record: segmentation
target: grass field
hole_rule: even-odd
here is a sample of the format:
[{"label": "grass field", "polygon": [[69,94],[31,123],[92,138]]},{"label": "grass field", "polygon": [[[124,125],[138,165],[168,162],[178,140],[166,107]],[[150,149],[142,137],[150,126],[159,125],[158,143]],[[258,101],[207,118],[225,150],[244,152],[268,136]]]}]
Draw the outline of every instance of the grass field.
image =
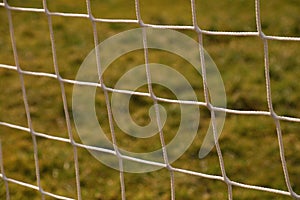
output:
[{"label": "grass field", "polygon": [[[231,180],[248,184],[283,190],[287,190],[280,160],[278,143],[274,121],[270,116],[227,114],[224,128],[219,140],[224,159],[227,175]],[[227,98],[227,107],[232,109],[268,111],[265,83],[263,41],[258,37],[241,37],[204,35],[203,39],[205,48],[218,66],[224,82]],[[300,71],[299,42],[269,40],[270,71],[272,98],[275,112],[280,115],[300,118],[300,90],[299,77]],[[20,68],[27,71],[54,73],[52,54],[47,17],[44,13],[11,11]],[[68,138],[67,129],[59,82],[54,78],[24,75],[24,79],[33,127],[35,131],[55,136]],[[68,79],[75,79],[77,71],[84,59],[94,47],[91,21],[87,19],[68,17],[52,16],[59,72],[62,77]],[[46,191],[76,199],[76,188],[73,151],[71,144],[37,137],[39,165],[42,188]],[[217,31],[256,31],[254,1],[238,0],[196,0],[198,26],[203,29]],[[36,185],[36,180],[32,138],[30,133],[0,125],[0,137],[2,145],[4,170],[7,177]],[[77,148],[78,152],[81,192],[83,199],[113,200],[121,198],[119,172],[104,165],[93,157],[86,149]],[[290,36],[300,37],[300,6],[297,0],[261,1],[262,30],[267,35]],[[18,72],[0,67],[0,121],[28,127]],[[137,174],[125,173],[126,198],[131,200],[170,199],[170,176],[167,168],[153,172]],[[192,25],[191,7],[189,1],[156,0],[150,1],[142,0],[140,4],[141,14],[144,23],[161,24]],[[198,133],[192,145],[172,166],[215,175],[222,175],[215,147],[204,159],[198,159],[198,153],[210,121],[210,114],[207,108],[200,106],[201,118]],[[223,182],[175,172],[176,199],[192,200],[197,199],[227,199],[227,185]],[[292,186],[296,193],[300,194],[300,124],[295,122],[281,121],[285,153]],[[177,70],[187,78],[193,87],[200,102],[204,100],[202,78],[193,67],[184,60],[173,54],[149,49],[149,62],[156,62],[170,66]],[[90,0],[94,17],[109,18],[136,19],[134,1],[118,0]],[[107,86],[113,87],[121,76],[131,68],[144,63],[143,51],[135,51],[118,58],[104,73],[104,81]],[[10,36],[7,10],[0,5],[0,64],[15,65]],[[158,149],[160,144],[158,135],[148,139],[139,139],[128,136],[116,127],[118,145],[124,149],[137,152],[145,152]],[[130,106],[133,118],[140,126],[149,123],[148,110],[152,102],[150,98],[142,97],[133,97]],[[254,199],[293,199],[287,196],[236,187],[233,187],[233,199],[241,200]],[[168,143],[175,135],[180,118],[180,105],[161,103],[170,115],[163,129]],[[62,1],[48,1],[48,10],[56,12],[86,13],[85,1],[60,0]],[[112,23],[98,22],[97,27],[100,42],[122,31],[138,28],[139,24]],[[9,182],[10,199],[40,199],[41,195],[38,191]],[[96,104],[99,122],[109,137],[110,134],[103,90],[97,89]],[[10,6],[42,8],[42,1],[32,0],[8,0]],[[69,113],[72,114],[72,84],[65,83]],[[174,98],[173,93],[158,85],[155,90],[157,96],[164,96]],[[0,199],[5,199],[6,194],[4,181],[0,178]],[[198,35],[192,31],[180,31],[196,40]],[[72,121],[72,129],[76,142],[81,143]]]}]

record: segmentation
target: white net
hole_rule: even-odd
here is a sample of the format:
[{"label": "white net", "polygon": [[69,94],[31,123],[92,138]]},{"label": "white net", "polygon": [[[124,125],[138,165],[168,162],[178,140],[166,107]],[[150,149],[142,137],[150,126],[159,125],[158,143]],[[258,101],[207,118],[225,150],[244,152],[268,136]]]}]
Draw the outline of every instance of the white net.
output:
[{"label": "white net", "polygon": [[[147,7],[141,7],[139,0],[129,4],[135,11],[135,19],[100,17],[94,17],[97,15],[105,12],[102,3],[99,7],[99,11],[93,8],[96,2],[88,0],[81,3],[86,10],[82,10],[77,13],[56,11],[54,6],[49,9],[49,1],[44,0],[39,3],[40,7],[27,6],[13,2],[13,4],[4,0],[0,5],[2,21],[4,29],[8,24],[6,32],[9,33],[9,37],[3,33],[2,43],[6,45],[8,40],[11,44],[12,54],[14,64],[7,64],[4,58],[0,60],[0,76],[3,81],[1,87],[9,87],[10,72],[17,73],[14,84],[19,84],[22,96],[23,106],[25,114],[26,123],[20,122],[19,117],[11,106],[1,107],[1,109],[6,109],[0,119],[0,129],[1,139],[3,144],[0,148],[0,155],[1,177],[3,181],[1,197],[12,198],[18,198],[18,186],[38,192],[33,194],[24,192],[20,195],[28,195],[28,198],[33,195],[40,197],[44,199],[51,197],[59,199],[81,199],[88,198],[90,192],[89,187],[93,187],[93,183],[89,186],[84,180],[86,176],[99,176],[108,177],[113,172],[100,170],[101,174],[85,174],[89,165],[81,166],[81,164],[88,161],[84,160],[83,155],[80,151],[87,149],[117,156],[120,171],[117,172],[119,177],[118,183],[114,183],[108,178],[103,182],[94,188],[93,192],[99,190],[101,194],[92,195],[92,197],[100,199],[115,199],[119,197],[123,199],[132,197],[137,199],[145,197],[148,195],[135,191],[144,189],[135,189],[132,185],[136,184],[140,181],[132,182],[126,179],[127,173],[123,171],[122,160],[129,160],[155,166],[163,167],[163,172],[167,177],[164,183],[168,183],[169,186],[163,187],[162,196],[157,195],[163,199],[176,199],[174,198],[194,199],[199,198],[193,193],[186,192],[180,196],[180,184],[183,184],[177,174],[191,175],[192,177],[201,178],[199,182],[191,182],[192,179],[186,178],[185,182],[191,184],[189,187],[203,187],[201,180],[207,179],[221,182],[226,185],[225,189],[217,191],[223,194],[214,196],[211,194],[208,198],[218,199],[222,198],[235,199],[243,199],[256,198],[249,194],[241,192],[235,195],[234,188],[242,188],[253,191],[259,191],[276,195],[281,198],[290,198],[300,199],[300,195],[296,191],[298,181],[291,181],[291,179],[287,164],[285,152],[286,145],[295,145],[298,149],[299,143],[294,144],[296,140],[291,139],[291,144],[285,144],[281,124],[286,122],[296,124],[295,127],[299,126],[300,118],[287,116],[283,114],[278,114],[275,112],[273,98],[271,92],[270,63],[270,57],[269,42],[274,41],[295,42],[299,47],[300,36],[274,36],[264,33],[263,30],[260,4],[259,0],[253,2],[256,24],[256,30],[252,31],[232,31],[205,30],[200,25],[199,19],[204,21],[207,19],[196,9],[202,5],[201,1],[197,2],[191,0],[187,13],[182,14],[182,18],[186,17],[192,19],[192,25],[178,25],[182,22],[174,25],[167,25],[159,22],[164,20],[158,18],[155,20],[156,24],[152,23],[146,23],[144,17],[148,19],[154,15],[148,14],[142,14],[142,10],[146,13]],[[124,27],[128,29],[132,27],[147,27],[155,29],[167,29],[185,31],[189,32],[195,36],[199,44],[199,48],[203,86],[203,101],[185,101],[161,97],[154,94],[152,86],[149,65],[150,61],[146,35],[142,35],[143,41],[143,53],[141,58],[146,66],[146,70],[147,86],[148,92],[139,92],[115,88],[104,85],[105,74],[99,78],[99,83],[94,83],[79,81],[74,78],[63,69],[66,65],[61,57],[66,56],[71,56],[63,53],[64,45],[69,45],[60,43],[62,41],[74,40],[74,46],[82,46],[86,48],[83,54],[88,52],[92,46],[84,45],[92,40],[95,48],[100,43],[99,34],[98,26],[107,26],[114,28]],[[158,145],[162,149],[163,157],[163,162],[156,162],[123,155],[119,150],[117,129],[114,124],[112,111],[109,98],[111,93],[130,94],[134,96],[148,97],[152,100],[157,114],[158,112],[158,103],[163,102],[167,104],[180,104],[196,105],[203,109],[207,109],[210,114],[208,115],[211,122],[215,144],[215,150],[218,160],[220,174],[213,172],[185,168],[169,162],[168,154],[166,150],[166,146],[167,142],[164,134],[160,130],[159,135]],[[212,104],[209,95],[206,73],[204,51],[202,47],[207,48],[203,41],[206,36],[231,38],[227,40],[238,38],[258,38],[263,46],[263,52],[252,52],[263,55],[264,78],[265,82],[256,83],[264,86],[266,96],[258,95],[266,100],[267,106],[267,110],[253,109],[241,109],[235,108],[234,102],[231,108],[218,107]],[[255,185],[247,182],[247,171],[244,177],[236,179],[227,174],[230,167],[226,166],[226,159],[224,159],[224,151],[217,137],[216,117],[217,113],[225,113],[231,116],[252,116],[257,117],[257,122],[253,121],[255,123],[259,123],[260,117],[267,117],[272,119],[275,124],[277,137],[278,141],[272,140],[267,142],[276,143],[278,150],[278,161],[280,158],[280,166],[282,171],[276,172],[273,174],[276,178],[283,179],[281,173],[283,172],[284,180],[283,184],[274,185],[265,183]],[[103,92],[102,106],[107,110],[106,130],[109,134],[114,148],[99,148],[80,143],[74,130],[70,108],[70,99],[68,99],[70,94],[70,85],[91,86],[101,88]],[[29,86],[39,84],[30,77],[50,78],[56,90],[60,92],[60,96],[55,99],[49,99],[53,104],[45,104],[46,109],[41,116],[35,113],[35,103],[38,104],[42,101],[47,102],[47,96],[41,97],[34,103],[32,99],[34,93],[38,93],[42,91],[35,91]],[[25,146],[29,144],[31,149],[29,155],[33,155],[33,159],[29,159],[24,162],[34,162],[34,175],[26,171],[22,171],[23,164],[13,157],[23,156],[21,155],[12,153],[8,148],[13,148],[23,138],[18,138],[17,141],[10,141],[9,134],[15,131],[19,131],[29,133],[31,137],[30,142],[26,139]],[[62,118],[65,120],[67,134],[56,135],[46,131],[52,129],[51,125],[44,125],[40,123],[48,123],[49,119],[40,120],[38,125],[36,125],[34,118],[38,118],[43,119],[48,111],[54,118],[58,118],[57,113],[50,111],[56,108],[55,104],[61,104],[62,109],[58,112],[64,113]],[[61,176],[56,174],[56,162],[58,159],[67,160],[70,162],[64,162],[63,167],[68,172],[70,177],[61,177],[61,179],[69,179],[73,184],[72,189],[68,188],[67,183],[57,188],[55,186],[47,187],[53,177]],[[35,24],[35,28],[42,31],[31,35],[31,33],[25,30],[26,23],[15,21],[20,13],[26,13],[29,21],[33,21],[43,17],[45,24]],[[72,32],[72,28],[69,29],[67,20],[64,25],[59,25],[55,22],[63,19],[72,20],[82,20],[91,23],[90,27],[81,24],[82,21],[78,21],[77,28],[73,31],[74,35],[63,34],[63,31]],[[26,54],[26,49],[22,49],[22,44],[26,39],[31,41],[26,44],[29,49],[33,47],[27,44],[34,44],[38,40],[42,40],[47,37],[45,44],[38,46],[37,55]],[[45,58],[49,60],[34,63],[39,67],[33,68],[23,65],[26,59],[31,60],[38,60],[37,56],[41,55],[45,48]],[[50,156],[55,152],[45,152],[54,143],[61,143],[66,146],[57,149],[62,158]],[[77,41],[76,31],[80,31],[82,29],[89,29],[91,34],[89,38],[83,35],[83,41]],[[9,93],[3,92],[1,102],[4,106],[5,101],[16,98],[13,92]],[[51,168],[52,175],[48,180],[45,174],[45,161],[39,160],[48,160],[48,167]],[[293,176],[297,176],[297,164],[299,167],[299,161],[294,161],[291,166]],[[40,90],[51,92],[51,88],[42,81]],[[129,11],[121,9],[122,5],[120,3],[120,15],[126,16]],[[49,146],[39,145],[40,140],[52,142]],[[68,148],[72,156],[68,153],[69,158],[64,157],[64,148]],[[204,200],[210,192],[199,190]],[[118,191],[119,195],[115,196],[111,196],[111,190]],[[74,58],[74,62],[81,63],[83,58]],[[117,9],[113,3],[106,9]],[[9,51],[0,49],[5,57]],[[259,162],[263,166],[264,159],[268,160],[268,158],[263,158]],[[158,113],[156,116],[159,126],[160,119]],[[240,167],[245,168],[249,167],[245,162],[245,166],[241,165]],[[27,182],[22,177],[24,176],[29,177]],[[155,185],[160,183],[156,182],[146,183]],[[189,157],[183,162],[190,163]],[[284,99],[290,97],[282,93]],[[243,132],[251,131],[244,127]],[[120,190],[117,189],[115,184],[119,184]],[[24,174],[14,176],[14,169],[17,174]],[[266,129],[273,129],[273,127],[263,127]],[[100,189],[106,187],[110,188],[108,190]],[[164,13],[164,8],[160,8],[162,13]],[[298,67],[297,62],[292,65]],[[98,182],[95,178],[91,182]],[[102,67],[97,63],[98,69]],[[96,55],[102,53],[96,51]],[[234,95],[234,92],[226,96]],[[273,181],[272,177],[267,180]],[[43,68],[44,65],[51,66]],[[259,144],[268,146],[270,144]],[[229,173],[240,173],[238,171]],[[57,5],[58,8],[64,5]],[[232,1],[230,5],[236,3]],[[17,168],[12,166],[17,164]],[[177,7],[182,6],[178,3]],[[160,126],[159,130],[164,129]],[[241,123],[239,127],[244,126]],[[47,23],[47,27],[43,26]],[[19,32],[22,32],[21,37]],[[54,185],[59,184],[54,182]],[[107,33],[100,33],[104,35]],[[7,162],[11,164],[4,164]]]}]

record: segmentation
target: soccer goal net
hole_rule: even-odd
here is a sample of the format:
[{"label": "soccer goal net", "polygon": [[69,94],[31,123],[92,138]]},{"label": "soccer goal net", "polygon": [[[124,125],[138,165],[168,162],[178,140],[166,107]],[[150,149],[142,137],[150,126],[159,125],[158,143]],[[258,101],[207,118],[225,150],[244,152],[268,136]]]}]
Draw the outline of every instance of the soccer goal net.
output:
[{"label": "soccer goal net", "polygon": [[0,0],[0,199],[220,199],[300,199],[300,114],[300,86],[299,82],[300,64],[300,43],[299,3],[293,0],[268,2],[264,1],[168,0],[163,1],[89,0],[36,1]]}]

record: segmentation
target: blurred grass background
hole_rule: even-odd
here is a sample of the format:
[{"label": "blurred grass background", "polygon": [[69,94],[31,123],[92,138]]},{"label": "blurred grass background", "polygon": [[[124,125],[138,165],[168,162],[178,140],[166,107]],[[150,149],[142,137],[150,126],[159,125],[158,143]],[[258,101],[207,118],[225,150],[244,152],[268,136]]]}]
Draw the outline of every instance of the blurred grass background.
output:
[{"label": "blurred grass background", "polygon": [[[227,175],[232,180],[244,183],[279,189],[286,190],[280,159],[275,125],[271,117],[228,114],[220,140],[220,144],[224,158]],[[204,47],[213,59],[221,72],[227,94],[228,108],[247,110],[267,110],[262,41],[257,37],[237,37],[204,35]],[[269,41],[270,71],[273,103],[276,114],[296,117],[300,117],[300,90],[299,77],[300,71],[299,42],[281,41]],[[12,11],[12,16],[20,65],[23,70],[54,73],[47,18],[45,14],[29,12]],[[34,131],[68,138],[59,84],[57,80],[49,78],[24,75],[25,83]],[[79,68],[84,59],[93,48],[93,39],[91,22],[87,19],[52,16],[60,74],[63,78],[74,79]],[[42,188],[46,191],[76,199],[76,189],[72,145],[37,137]],[[256,31],[254,1],[238,0],[197,0],[196,5],[199,27],[206,30],[241,31]],[[0,125],[0,137],[3,147],[3,157],[6,176],[12,178],[36,185],[32,138],[29,133],[6,127]],[[119,172],[103,165],[93,157],[84,149],[78,148],[82,199],[112,200],[121,198],[119,178]],[[266,35],[300,36],[300,6],[298,0],[282,0],[266,1],[262,0],[261,5],[262,29]],[[19,77],[16,71],[0,68],[0,121],[27,127]],[[141,0],[140,5],[142,19],[145,23],[160,24],[192,25],[190,1],[179,0],[175,3],[171,0]],[[163,169],[152,173],[136,174],[125,173],[126,197],[130,199],[170,199],[170,178],[167,170]],[[204,159],[198,159],[198,152],[209,124],[210,117],[208,110],[200,106],[201,118],[198,134],[190,147],[181,158],[174,162],[173,166],[204,173],[221,175],[219,164],[215,149]],[[180,173],[175,173],[176,199],[227,199],[227,186],[222,182]],[[285,121],[281,123],[287,163],[294,192],[300,193],[300,124]],[[181,58],[165,52],[150,50],[149,55],[150,62],[157,62],[171,66],[186,76],[195,90],[200,102],[204,100],[201,76]],[[93,16],[103,18],[135,19],[134,1],[120,0],[91,0]],[[119,58],[108,68],[104,75],[104,82],[112,88],[120,76],[130,69],[144,62],[143,51],[135,51]],[[4,7],[0,7],[0,64],[15,65],[12,50],[9,31],[7,13]],[[122,148],[139,152],[159,148],[159,137],[147,139],[132,138],[117,130],[119,144]],[[132,118],[141,125],[149,123],[148,109],[152,101],[145,97],[133,97],[131,103]],[[49,11],[56,12],[86,13],[85,1],[60,0],[62,1],[48,1]],[[286,196],[233,187],[233,198],[242,200],[251,199],[292,199]],[[139,25],[116,23],[97,23],[99,41],[103,41],[114,34],[137,27]],[[164,129],[168,142],[172,139],[179,121],[179,105],[163,104],[172,118],[169,117]],[[11,199],[41,199],[40,194],[36,191],[9,182]],[[101,90],[97,90],[96,104],[99,122],[109,136],[108,122],[103,94]],[[34,0],[8,0],[11,6],[42,8],[42,1]],[[71,114],[72,84],[65,84],[69,110]],[[5,198],[4,182],[0,179],[0,200]],[[163,87],[157,87],[157,96],[170,95]],[[196,40],[197,34],[191,31],[181,31]],[[72,125],[76,141],[80,141],[73,124]]]}]

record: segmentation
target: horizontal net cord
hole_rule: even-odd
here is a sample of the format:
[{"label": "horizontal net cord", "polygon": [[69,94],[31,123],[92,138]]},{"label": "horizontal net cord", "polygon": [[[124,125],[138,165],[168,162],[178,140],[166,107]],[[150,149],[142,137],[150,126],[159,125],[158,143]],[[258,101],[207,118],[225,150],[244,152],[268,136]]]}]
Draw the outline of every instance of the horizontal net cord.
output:
[{"label": "horizontal net cord", "polygon": [[[247,31],[234,31],[236,32],[230,31],[216,31],[200,29],[200,31],[204,34],[208,35],[225,36],[259,36],[259,32],[255,31],[251,32]],[[190,25],[161,25],[144,23],[143,26],[146,27],[160,29],[165,29],[186,30],[195,30],[195,27]],[[96,22],[115,23],[128,23],[139,24],[139,21],[134,19],[112,19],[98,18],[94,18],[91,20]],[[289,41],[300,41],[300,37],[290,36],[263,35],[265,36],[262,36],[266,39],[270,40]],[[84,18],[90,18],[90,15],[86,14],[70,13],[56,12],[52,12],[48,11],[47,14],[48,14],[52,16],[73,17]],[[16,11],[31,12],[46,13],[46,12],[45,9],[39,8],[28,8],[20,7],[6,6],[11,10]],[[0,3],[0,6],[5,7],[5,3]]]},{"label": "horizontal net cord", "polygon": [[[1,178],[7,181],[8,182],[19,185],[25,187],[33,189],[37,191],[40,191],[39,187],[35,185],[30,184],[23,181],[18,180],[11,178],[4,177],[2,173],[0,173],[0,178]],[[58,199],[65,200],[75,200],[72,198],[70,198],[63,196],[58,195],[50,192],[44,191],[42,191],[43,194],[48,196],[51,197]]]},{"label": "horizontal net cord", "polygon": [[[289,195],[289,192],[282,190],[253,185],[243,183],[230,180],[230,182],[232,185],[244,188],[263,191],[285,195]],[[172,170],[176,172],[183,173],[191,175],[193,175],[214,180],[223,181],[223,177],[221,176],[203,173],[185,169],[174,167],[172,167]],[[155,166],[162,167],[166,167],[165,163],[156,162],[137,158],[123,155],[121,155],[122,158],[128,160],[136,162]],[[116,155],[115,151],[113,150],[98,147],[86,145],[79,143],[75,142],[75,146],[82,148],[109,154],[114,155]],[[70,139],[54,136],[52,136],[44,133],[36,132],[35,133],[36,136],[48,139],[55,140],[60,142],[71,143]],[[26,131],[24,132],[29,132],[28,128],[8,123],[2,122],[0,122],[0,125],[5,126],[19,130]],[[1,179],[4,176],[0,173]],[[33,187],[37,187],[30,184],[27,184]],[[26,184],[22,186],[26,186],[28,185]],[[13,180],[15,179],[11,179],[9,180]],[[22,183],[21,181],[18,182]]]},{"label": "horizontal net cord", "polygon": [[[13,179],[5,176],[1,151],[1,171],[0,176],[6,184],[10,182],[39,191],[43,200],[45,195],[60,199],[70,199],[44,191],[40,185],[40,176],[38,160],[38,150],[35,137],[42,137],[51,140],[68,143],[73,146],[75,163],[75,169],[77,189],[77,198],[81,200],[81,192],[77,159],[77,147],[93,150],[114,155],[119,159],[120,171],[120,180],[122,199],[126,200],[126,191],[122,166],[122,158],[140,163],[163,167],[169,170],[170,174],[171,194],[171,200],[175,199],[175,183],[174,172],[179,172],[224,182],[228,187],[228,199],[233,199],[232,194],[232,186],[286,195],[298,199],[300,196],[293,191],[289,177],[285,155],[280,121],[300,122],[300,118],[285,116],[280,116],[275,113],[272,100],[269,61],[269,51],[268,42],[273,40],[282,41],[292,41],[296,42],[300,41],[300,37],[286,36],[266,35],[261,29],[260,4],[259,0],[255,0],[255,7],[256,31],[218,31],[202,30],[197,23],[195,2],[191,0],[192,19],[193,25],[166,25],[143,23],[140,11],[139,1],[135,0],[136,15],[136,19],[115,19],[95,18],[92,14],[90,1],[86,0],[87,10],[87,14],[79,13],[52,12],[48,10],[46,0],[43,0],[43,8],[18,7],[10,6],[5,0],[0,6],[7,10],[13,52],[16,65],[14,66],[0,63],[0,69],[16,70],[20,78],[22,92],[26,115],[28,123],[28,128],[14,124],[0,121],[0,125],[30,133],[33,137],[34,155],[36,172],[37,186]],[[197,33],[200,53],[200,57],[203,61],[202,42],[203,35],[229,36],[242,37],[257,37],[261,39],[264,47],[264,58],[265,80],[268,107],[268,111],[258,111],[239,110],[212,106],[209,101],[205,68],[205,63],[201,62],[204,90],[205,101],[190,101],[157,97],[152,90],[151,75],[148,68],[148,57],[147,38],[143,35],[144,53],[147,75],[147,80],[149,92],[140,92],[111,88],[104,85],[102,77],[99,74],[99,83],[86,82],[62,78],[59,74],[51,17],[56,16],[76,18],[85,18],[90,20],[93,25],[93,36],[95,47],[98,45],[98,37],[96,27],[96,23],[100,22],[107,23],[130,23],[139,25],[141,27],[148,27],[158,29],[191,30]],[[211,119],[214,129],[215,118],[215,112],[222,112],[241,115],[257,115],[270,116],[273,120],[276,127],[281,164],[285,180],[287,191],[236,182],[227,177],[221,148],[220,147],[214,130],[214,139],[217,150],[222,176],[212,175],[174,167],[168,162],[168,155],[164,150],[164,163],[159,163],[123,155],[119,152],[114,131],[112,119],[112,115],[108,98],[108,92],[149,97],[153,100],[155,104],[162,102],[191,105],[197,105],[206,107],[211,113]],[[106,99],[106,106],[109,119],[110,131],[113,139],[114,149],[99,148],[78,143],[74,140],[71,130],[69,114],[67,109],[66,96],[63,85],[65,83],[103,88]],[[27,71],[22,69],[18,61],[18,57],[11,14],[11,11],[43,13],[47,15],[50,32],[50,36],[55,72],[55,74],[44,72]],[[62,100],[64,105],[65,119],[68,125],[68,138],[59,137],[44,133],[40,133],[33,130],[31,120],[24,82],[23,75],[27,75],[54,78],[58,81],[61,87]],[[166,145],[164,140],[162,132],[160,136],[162,149],[165,150]],[[97,61],[97,68],[101,72],[101,66],[98,58]],[[7,198],[9,198],[9,189],[6,185]],[[159,115],[157,119],[159,123]]]},{"label": "horizontal net cord", "polygon": [[[246,114],[249,115],[253,115],[272,116],[272,115],[269,111],[249,110],[240,110],[228,108],[224,108],[215,106],[212,105],[212,109],[219,112],[225,112],[231,114],[235,114],[242,115]],[[157,100],[163,102],[181,104],[192,105],[207,106],[205,102],[194,101],[184,100],[177,100],[166,98],[164,98],[157,96]],[[107,87],[106,88],[107,90],[111,92],[116,93],[132,95],[148,97],[150,97],[150,94],[145,92],[139,92],[131,90],[118,89]],[[91,82],[87,82],[69,79],[61,78],[61,81],[72,84],[77,85],[96,87],[102,88],[100,83]],[[42,72],[38,72],[23,70],[21,70],[21,73],[28,75],[53,78],[58,80],[58,76],[54,74]],[[300,118],[288,116],[277,115],[276,118],[283,121],[298,122],[300,122]],[[17,70],[16,66],[8,65],[4,64],[0,64],[0,68],[8,69],[13,70]]]}]

